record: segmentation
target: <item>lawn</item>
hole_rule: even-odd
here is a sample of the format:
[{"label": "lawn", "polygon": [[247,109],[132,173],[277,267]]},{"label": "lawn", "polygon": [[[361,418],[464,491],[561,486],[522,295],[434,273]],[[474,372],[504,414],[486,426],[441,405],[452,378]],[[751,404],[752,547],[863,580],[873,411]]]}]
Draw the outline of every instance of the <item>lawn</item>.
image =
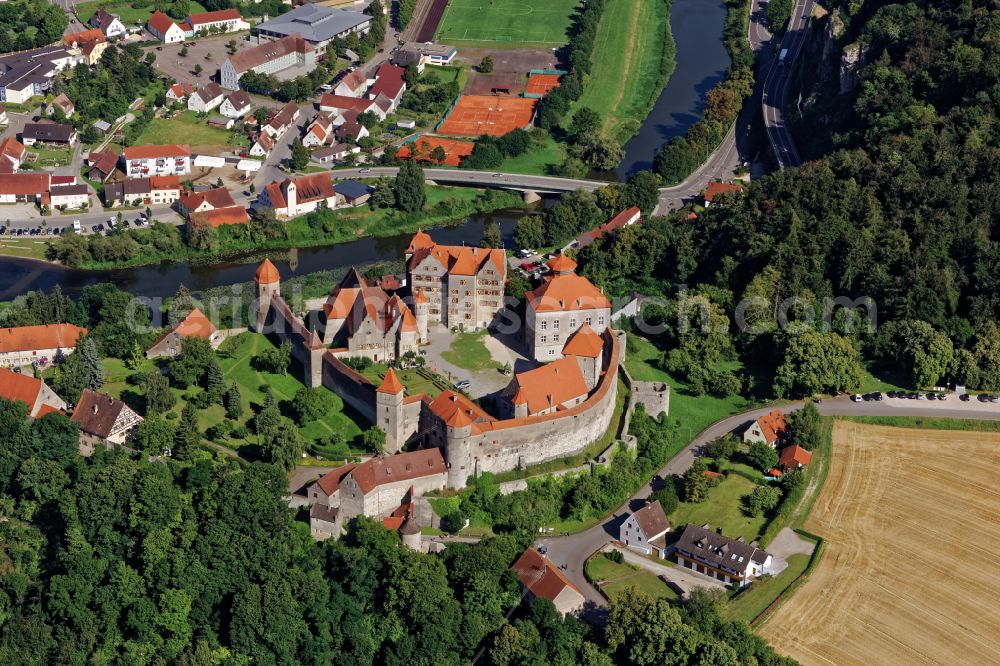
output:
[{"label": "lawn", "polygon": [[514,157],[506,157],[496,169],[500,172],[551,175],[555,174],[556,167],[564,161],[567,155],[566,145],[555,141],[549,133],[536,127],[531,133],[532,142],[529,148],[524,154]]},{"label": "lawn", "polygon": [[36,145],[29,148],[27,153],[36,155],[37,157],[31,161],[38,166],[65,166],[69,165],[72,159],[73,153],[72,149],[64,148],[42,148]]},{"label": "lawn", "polygon": [[146,144],[157,145],[169,144],[181,142],[191,145],[200,146],[224,146],[234,145],[238,135],[232,132],[208,126],[207,119],[199,119],[193,111],[184,111],[169,119],[155,118],[147,125],[135,141],[135,145],[142,145]]},{"label": "lawn", "polygon": [[15,238],[5,235],[0,237],[0,255],[5,256],[11,256],[38,259],[46,259],[47,244],[45,240],[38,240],[39,237],[19,238]]},{"label": "lawn", "polygon": [[501,368],[500,364],[495,361],[486,347],[484,341],[487,334],[485,330],[477,332],[463,332],[455,334],[449,350],[442,353],[442,357],[448,362],[461,368],[472,371],[480,371]]},{"label": "lawn", "polygon": [[[447,382],[443,379],[434,380],[431,371],[420,371],[416,369],[395,369],[396,376],[404,386],[406,395],[410,396],[425,393],[433,398],[440,394],[447,386]],[[386,364],[379,363],[370,366],[360,373],[378,386],[383,381],[388,368]]]},{"label": "lawn", "polygon": [[585,573],[588,579],[595,584],[601,592],[611,600],[635,590],[654,598],[678,599],[678,595],[665,583],[653,573],[627,563],[619,564],[608,558],[606,554],[600,553],[589,559],[586,564]]},{"label": "lawn", "polygon": [[590,107],[604,119],[604,131],[623,142],[637,132],[663,87],[670,72],[662,71],[665,54],[672,64],[674,45],[669,30],[670,4],[659,0],[608,0],[598,27],[592,59],[593,65],[589,77],[584,81],[584,92],[573,108]]},{"label": "lawn", "polygon": [[[85,24],[99,8],[103,8],[110,13],[119,16],[121,21],[127,26],[134,25],[137,20],[144,24],[155,9],[152,3],[135,9],[130,2],[108,2],[108,0],[97,0],[77,4],[76,9],[80,20]],[[191,1],[189,5],[189,13],[198,13],[207,11],[199,2]]]},{"label": "lawn", "polygon": [[742,622],[748,624],[764,611],[808,566],[810,555],[799,553],[788,558],[788,567],[778,575],[763,577],[753,581],[748,587],[722,605],[720,613],[725,619]]},{"label": "lawn", "polygon": [[[458,82],[459,90],[463,90],[468,79],[468,71],[465,67],[457,66],[437,66],[427,65],[421,75],[420,83],[434,84],[447,83],[453,81]],[[417,90],[421,88],[418,82]]]},{"label": "lawn", "polygon": [[541,48],[554,48],[566,44],[569,38],[568,33],[579,0],[450,0],[435,34],[435,41],[442,42],[468,48],[472,47],[509,49],[530,47]]},{"label": "lawn", "polygon": [[716,487],[709,490],[707,497],[703,502],[697,503],[682,502],[670,517],[671,524],[678,527],[688,524],[702,525],[708,523],[713,529],[721,527],[725,535],[732,538],[743,537],[748,542],[757,539],[768,521],[767,516],[751,517],[742,511],[742,497],[750,493],[758,485],[743,475],[760,476],[758,472],[744,465],[728,463],[724,466],[729,472]]}]

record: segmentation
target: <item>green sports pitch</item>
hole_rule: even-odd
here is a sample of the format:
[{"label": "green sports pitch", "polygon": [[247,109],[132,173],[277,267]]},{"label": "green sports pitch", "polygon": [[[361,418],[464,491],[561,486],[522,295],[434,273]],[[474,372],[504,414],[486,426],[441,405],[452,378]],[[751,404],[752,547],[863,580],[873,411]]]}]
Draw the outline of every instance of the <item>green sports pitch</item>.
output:
[{"label": "green sports pitch", "polygon": [[569,42],[567,33],[580,0],[450,0],[435,34],[435,40],[457,46],[495,48],[556,48]]}]

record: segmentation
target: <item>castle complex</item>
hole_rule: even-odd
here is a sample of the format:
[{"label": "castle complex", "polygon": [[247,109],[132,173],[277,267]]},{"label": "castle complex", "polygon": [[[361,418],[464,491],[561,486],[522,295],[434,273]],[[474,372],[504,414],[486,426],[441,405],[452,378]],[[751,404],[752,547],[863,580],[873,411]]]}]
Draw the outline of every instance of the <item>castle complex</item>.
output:
[{"label": "castle complex", "polygon": [[[409,487],[421,488],[423,472],[442,476],[448,487],[463,488],[471,476],[520,468],[576,453],[607,432],[615,409],[619,366],[624,354],[622,334],[609,328],[608,300],[588,280],[573,273],[575,264],[559,256],[549,264],[555,273],[541,288],[529,293],[528,312],[533,311],[540,342],[533,347],[535,356],[555,361],[514,375],[510,385],[495,396],[496,414],[491,414],[459,391],[446,390],[434,398],[424,393],[410,395],[391,367],[378,387],[343,362],[343,358],[364,356],[375,361],[391,363],[426,340],[428,319],[468,329],[487,327],[501,309],[506,266],[504,251],[437,245],[422,231],[415,236],[407,251],[412,298],[390,295],[353,270],[338,284],[316,318],[319,330],[311,330],[287,305],[280,293],[280,278],[274,265],[266,259],[255,273],[258,299],[254,329],[291,342],[293,356],[302,366],[306,385],[327,387],[386,433],[385,453],[396,454],[403,450],[438,450],[443,459],[446,473],[434,466],[417,470],[403,464]],[[377,492],[378,483],[352,487],[357,512],[381,516],[392,502],[369,502],[365,492]],[[541,338],[540,330],[559,331],[563,336],[556,347],[555,338]],[[563,299],[562,309],[548,310],[544,304],[551,298]],[[323,515],[330,519],[339,509],[327,506]],[[441,486],[437,476],[431,485]]]}]

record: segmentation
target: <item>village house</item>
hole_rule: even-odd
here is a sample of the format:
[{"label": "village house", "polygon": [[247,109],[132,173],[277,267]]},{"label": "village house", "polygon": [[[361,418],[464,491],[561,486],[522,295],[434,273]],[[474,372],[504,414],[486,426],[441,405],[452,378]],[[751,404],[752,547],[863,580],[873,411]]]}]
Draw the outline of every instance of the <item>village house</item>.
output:
[{"label": "village house", "polygon": [[436,244],[427,233],[419,231],[413,237],[405,253],[409,283],[415,294],[419,292],[428,300],[428,318],[450,327],[457,327],[463,330],[476,330],[488,327],[503,307],[503,295],[507,266],[504,250],[480,248],[467,246],[449,246]]},{"label": "village house", "polygon": [[15,138],[7,136],[0,144],[0,173],[14,173],[18,171],[26,155],[26,149],[24,145]]},{"label": "village house", "polygon": [[382,95],[391,102],[388,109],[383,111],[387,114],[395,111],[402,96],[406,89],[406,84],[404,79],[405,69],[389,63],[384,63],[377,68],[375,81],[367,93],[367,98],[375,100]]},{"label": "village house", "polygon": [[250,25],[236,9],[224,9],[222,10],[192,14],[187,17],[184,27],[185,31],[193,36],[201,36],[216,32],[221,33],[236,32],[250,29]]},{"label": "village house", "polygon": [[709,207],[718,197],[732,193],[743,191],[743,186],[738,183],[723,183],[714,181],[709,183],[706,187],[704,198],[704,207]]},{"label": "village house", "polygon": [[116,445],[123,445],[133,434],[139,425],[144,419],[122,401],[107,395],[85,388],[75,406],[70,420],[79,426],[79,453],[84,456],[91,456],[99,445],[109,449]]},{"label": "village house", "polygon": [[407,352],[418,351],[419,332],[416,318],[404,301],[398,296],[389,296],[382,288],[363,277],[356,269],[352,269],[337,286],[325,303],[322,310],[322,340],[325,345],[335,345],[337,354],[352,357],[365,357],[377,362],[391,363]]},{"label": "village house", "polygon": [[351,111],[347,111],[342,114],[343,122],[334,129],[333,136],[339,142],[347,142],[356,143],[362,138],[369,136],[369,130],[358,121],[358,116],[357,112]]},{"label": "village house", "polygon": [[761,442],[766,443],[773,448],[777,448],[779,443],[787,435],[787,425],[784,414],[779,410],[775,409],[753,421],[743,434],[744,443]]},{"label": "village house", "polygon": [[155,10],[147,22],[147,30],[162,42],[166,44],[177,43],[183,42],[185,38],[184,30],[180,27],[169,17],[159,10]]},{"label": "village house", "polygon": [[374,189],[373,187],[353,180],[345,180],[336,182],[335,189],[336,193],[342,196],[346,205],[353,206],[359,206],[368,202]]},{"label": "village house", "polygon": [[667,550],[665,536],[670,530],[669,523],[659,500],[648,504],[631,514],[619,528],[619,539],[626,547],[646,555],[655,555],[661,559],[665,559]]},{"label": "village house", "polygon": [[104,183],[113,175],[117,168],[119,157],[114,151],[108,150],[99,152],[92,152],[88,155],[87,162],[87,177],[91,180]]},{"label": "village house", "polygon": [[195,91],[192,85],[188,83],[175,83],[166,91],[165,98],[173,102],[183,102]]},{"label": "village house", "polygon": [[270,135],[272,139],[278,139],[288,131],[299,118],[300,112],[297,105],[293,102],[289,102],[263,126],[262,131]]},{"label": "village house", "polygon": [[283,219],[293,218],[314,211],[323,203],[330,208],[337,208],[338,197],[329,173],[318,173],[293,179],[288,177],[283,181],[274,181],[265,187],[258,197],[259,204],[273,209],[276,216]]},{"label": "village house", "polygon": [[105,205],[109,207],[118,207],[128,205],[170,205],[179,199],[181,190],[179,176],[153,176],[146,178],[133,178],[123,182],[106,184],[104,189]]},{"label": "village house", "polygon": [[575,273],[576,262],[561,254],[547,262],[550,273],[544,277],[543,284],[526,294],[526,315],[525,338],[529,357],[537,361],[549,361],[559,358],[565,341],[584,325],[591,328],[600,336],[610,323],[610,300],[586,278]]},{"label": "village house", "polygon": [[26,146],[31,146],[38,143],[46,145],[72,147],[78,139],[78,133],[72,126],[48,122],[43,123],[25,123],[22,132],[22,143]]},{"label": "village house", "polygon": [[225,188],[214,188],[197,192],[184,192],[177,203],[177,210],[182,216],[187,217],[194,213],[232,207],[236,205],[234,200],[229,190]]},{"label": "village house", "polygon": [[51,174],[43,172],[27,172],[25,173],[14,173],[0,174],[0,204],[25,203],[33,203],[46,206],[49,202],[49,192],[51,181]]},{"label": "village house", "polygon": [[237,53],[227,58],[220,69],[220,84],[226,88],[233,90],[239,90],[239,78],[249,70],[260,74],[272,74],[294,66],[315,66],[317,58],[317,51],[298,34],[292,34],[273,41],[268,41],[246,50]]},{"label": "village house", "polygon": [[14,402],[20,401],[28,405],[28,414],[34,418],[40,418],[53,411],[64,411],[68,405],[52,389],[41,380],[28,375],[18,373],[6,368],[0,368],[0,396]]},{"label": "village house", "polygon": [[325,164],[344,161],[350,154],[358,154],[362,151],[359,146],[351,144],[344,144],[338,143],[331,146],[319,149],[312,153],[311,157],[314,161]]},{"label": "village house", "polygon": [[374,78],[368,78],[361,67],[346,75],[337,85],[332,92],[338,96],[359,98],[363,96],[367,90],[374,82]]},{"label": "village house", "polygon": [[100,29],[106,38],[124,37],[127,33],[127,29],[118,17],[109,13],[103,9],[98,9],[92,16],[89,22],[92,27]]},{"label": "village house", "polygon": [[50,206],[59,210],[82,209],[87,208],[91,202],[89,198],[90,192],[89,187],[85,184],[74,184],[58,186],[52,185],[49,192],[50,198]]},{"label": "village house", "polygon": [[53,79],[57,73],[75,65],[81,59],[61,44],[0,56],[0,102],[19,104],[26,104],[31,97],[44,95],[50,90]]},{"label": "village house", "polygon": [[332,136],[333,132],[333,121],[329,114],[320,111],[309,124],[302,139],[303,146],[310,148],[321,146],[328,142]]},{"label": "village house", "polygon": [[241,118],[246,115],[251,111],[252,101],[249,95],[242,91],[237,91],[230,94],[225,100],[220,107],[220,112],[224,117],[235,119]]},{"label": "village house", "polygon": [[331,8],[318,4],[303,4],[288,12],[257,24],[252,30],[252,37],[262,44],[281,40],[293,35],[298,36],[318,52],[322,50],[336,38],[346,39],[351,33],[356,33],[360,36],[368,31],[371,25],[371,16],[357,12]]},{"label": "village house", "polygon": [[146,358],[150,359],[167,356],[173,357],[180,353],[184,339],[196,337],[207,340],[214,349],[222,342],[222,337],[214,325],[200,309],[195,308],[181,321],[174,327],[159,337],[146,352]]},{"label": "village house", "polygon": [[213,82],[210,82],[190,95],[187,104],[189,110],[197,112],[202,112],[207,113],[222,104],[225,93],[219,85]]},{"label": "village house", "polygon": [[526,595],[531,598],[545,598],[551,602],[562,616],[581,610],[585,602],[585,598],[578,588],[549,560],[532,547],[529,547],[515,563],[512,568],[517,574]]},{"label": "village house", "polygon": [[677,564],[724,583],[743,587],[759,576],[769,572],[773,559],[771,555],[758,547],[757,542],[747,543],[742,538],[734,539],[723,536],[721,528],[713,532],[709,525],[699,526],[690,524],[685,527],[676,545]]},{"label": "village house", "polygon": [[269,133],[263,131],[258,133],[251,146],[248,152],[250,156],[267,158],[274,146],[274,141]]},{"label": "village house", "polygon": [[67,323],[61,323],[0,329],[0,367],[8,368],[35,365],[46,366],[54,362],[58,355],[70,355],[75,349],[79,338],[87,333],[86,329]]},{"label": "village house", "polygon": [[338,94],[325,93],[321,96],[319,107],[320,111],[329,114],[334,120],[334,124],[339,124],[343,122],[343,119],[338,119],[343,113],[352,111],[358,114],[370,111],[374,113],[375,105],[373,100],[362,97],[343,96]]},{"label": "village house", "polygon": [[107,47],[108,43],[106,38],[101,29],[91,29],[64,35],[63,40],[64,45],[72,50],[75,49],[79,51],[85,62],[89,67],[97,64]]},{"label": "village house", "polygon": [[641,222],[641,212],[638,207],[634,206],[624,210],[607,222],[598,226],[594,229],[581,233],[571,245],[575,248],[582,248],[590,245],[601,238],[605,235],[619,229]]},{"label": "village house", "polygon": [[185,175],[190,174],[191,164],[191,152],[188,144],[171,144],[169,145],[147,145],[124,147],[123,152],[124,168],[127,178],[138,178],[154,176]]},{"label": "village house", "polygon": [[782,449],[779,455],[779,468],[784,472],[803,469],[810,464],[812,456],[811,452],[796,444],[793,444]]},{"label": "village house", "polygon": [[417,63],[417,73],[422,73],[426,65],[441,66],[449,65],[457,54],[456,47],[427,42],[423,43],[410,42],[405,44],[392,54],[391,63],[405,69],[412,62]]}]

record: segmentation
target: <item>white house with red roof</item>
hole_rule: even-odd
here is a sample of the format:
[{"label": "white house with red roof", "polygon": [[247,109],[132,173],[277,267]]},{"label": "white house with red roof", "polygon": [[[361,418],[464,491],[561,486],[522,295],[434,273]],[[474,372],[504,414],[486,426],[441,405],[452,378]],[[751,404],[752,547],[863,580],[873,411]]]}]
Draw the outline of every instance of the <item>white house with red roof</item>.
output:
[{"label": "white house with red roof", "polygon": [[0,173],[14,173],[18,171],[26,155],[26,149],[24,145],[15,138],[8,136],[0,145]]},{"label": "white house with red roof", "polygon": [[787,435],[787,424],[784,414],[779,410],[775,409],[753,421],[743,434],[743,441],[747,443],[756,442],[766,443],[773,448],[777,448],[778,444]]},{"label": "white house with red roof", "polygon": [[666,558],[667,549],[665,536],[670,530],[670,525],[660,502],[657,500],[644,506],[630,515],[621,525],[619,529],[619,541],[629,548],[645,555],[655,554],[662,559]]},{"label": "white house with red roof", "polygon": [[174,327],[159,337],[146,352],[146,357],[150,359],[165,356],[175,356],[180,353],[184,339],[196,337],[207,340],[214,349],[222,342],[222,337],[214,325],[200,309],[195,308],[181,321]]},{"label": "white house with red roof", "polygon": [[184,30],[180,27],[164,13],[156,9],[147,21],[147,30],[162,42],[167,44],[184,42],[185,36]]},{"label": "white house with red roof", "polygon": [[309,148],[322,146],[331,142],[333,135],[334,127],[333,120],[329,114],[323,112],[319,112],[310,123],[307,127],[302,139],[303,146]]},{"label": "white house with red roof", "polygon": [[189,110],[197,112],[207,112],[212,110],[221,105],[226,95],[220,85],[210,82],[197,90],[189,96],[187,105]]},{"label": "white house with red roof", "polygon": [[271,135],[263,131],[257,134],[248,152],[249,155],[255,157],[267,157],[275,145]]},{"label": "white house with red roof", "polygon": [[526,595],[532,598],[545,598],[552,602],[558,612],[563,616],[580,610],[585,602],[585,598],[578,588],[549,560],[533,548],[528,548],[511,568],[517,573]]},{"label": "white house with red roof", "polygon": [[330,208],[337,208],[338,197],[329,173],[318,173],[293,179],[289,177],[283,181],[273,181],[264,188],[258,198],[258,203],[274,210],[276,216],[283,219],[296,217],[314,211],[323,203]]},{"label": "white house with red roof", "polygon": [[184,30],[192,36],[206,35],[214,32],[219,33],[237,32],[250,29],[250,25],[235,8],[208,12],[191,14],[185,20]]},{"label": "white house with red roof", "polygon": [[0,367],[17,367],[33,365],[45,366],[53,362],[58,354],[67,355],[73,353],[80,337],[87,334],[87,329],[68,323],[16,327],[0,329]]},{"label": "white house with red roof", "polygon": [[232,207],[236,205],[231,193],[225,188],[214,188],[198,192],[184,192],[178,201],[178,210],[185,218],[194,213],[209,211],[222,208]]},{"label": "white house with red roof", "polygon": [[164,97],[173,102],[184,102],[194,91],[194,87],[188,83],[175,83],[169,87]]},{"label": "white house with red roof", "polygon": [[92,27],[100,29],[106,38],[122,37],[126,35],[127,29],[117,16],[111,14],[104,9],[98,9],[90,18],[89,23]]},{"label": "white house with red roof", "polygon": [[252,107],[252,101],[249,95],[243,91],[236,91],[227,96],[225,100],[220,107],[220,112],[224,117],[237,119],[241,118],[249,113]]},{"label": "white house with red roof", "polygon": [[385,111],[386,115],[395,111],[406,89],[406,84],[404,79],[405,69],[389,63],[382,63],[376,72],[375,81],[367,92],[367,97],[372,100],[376,100],[381,96],[389,100],[391,106]]},{"label": "white house with red roof", "polygon": [[65,410],[67,406],[65,401],[41,380],[29,375],[14,372],[6,368],[0,368],[0,397],[16,402],[20,401],[27,405],[29,415],[35,418],[40,418],[49,412]]},{"label": "white house with red roof", "polygon": [[334,95],[359,98],[363,97],[368,88],[375,82],[375,78],[369,78],[364,72],[363,68],[359,68],[344,77],[333,90]]},{"label": "white house with red roof", "polygon": [[128,178],[140,178],[144,177],[174,175],[180,176],[189,174],[191,169],[191,152],[188,144],[172,144],[168,145],[147,145],[124,147],[123,156],[125,171]]}]

